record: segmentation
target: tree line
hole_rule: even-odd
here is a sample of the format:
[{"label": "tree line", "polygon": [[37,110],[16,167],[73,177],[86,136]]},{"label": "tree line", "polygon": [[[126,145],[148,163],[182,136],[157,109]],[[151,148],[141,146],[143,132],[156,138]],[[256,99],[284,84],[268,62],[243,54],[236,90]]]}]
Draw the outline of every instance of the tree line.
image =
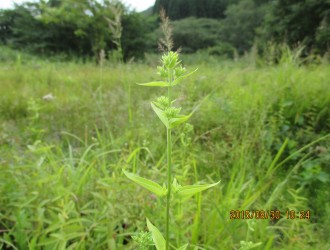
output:
[{"label": "tree line", "polygon": [[277,44],[285,43],[292,47],[305,46],[305,53],[313,53],[324,54],[330,49],[330,2],[326,0],[163,0],[157,0],[151,10],[140,13],[132,12],[119,1],[106,0],[102,2],[95,0],[41,0],[37,2],[30,2],[19,5],[15,5],[14,9],[0,10],[0,42],[16,49],[25,49],[36,53],[49,55],[61,53],[69,56],[92,57],[98,59],[101,51],[105,52],[107,56],[123,60],[143,57],[144,53],[157,50],[157,40],[160,35],[158,13],[162,7],[173,22],[173,37],[176,48],[180,47],[184,53],[193,53],[200,50],[205,50],[211,54],[217,54],[231,57],[234,53],[241,54],[251,49],[255,44],[261,51],[266,49],[269,42]]}]

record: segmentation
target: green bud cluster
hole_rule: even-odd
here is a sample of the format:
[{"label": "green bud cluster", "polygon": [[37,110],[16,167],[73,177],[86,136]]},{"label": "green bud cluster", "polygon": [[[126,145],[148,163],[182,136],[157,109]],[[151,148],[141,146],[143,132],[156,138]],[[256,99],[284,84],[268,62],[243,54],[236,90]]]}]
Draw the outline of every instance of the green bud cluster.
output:
[{"label": "green bud cluster", "polygon": [[163,78],[168,79],[170,76],[170,71],[172,72],[172,76],[175,78],[181,77],[186,71],[186,70],[183,66],[182,68],[181,62],[178,57],[178,53],[172,51],[162,56],[162,61],[161,59],[162,65],[163,66],[158,66],[157,69],[157,74],[161,76]]},{"label": "green bud cluster", "polygon": [[187,70],[183,67],[181,66],[183,65],[180,65],[174,69],[174,72],[175,78],[181,77],[186,71]]},{"label": "green bud cluster", "polygon": [[150,232],[139,232],[139,234],[132,236],[133,240],[139,245],[139,249],[142,250],[147,250],[151,247],[150,246],[154,245],[152,238],[152,236]]},{"label": "green bud cluster", "polygon": [[168,78],[169,74],[168,75],[168,70],[163,66],[157,66],[157,74],[161,76],[163,78]]},{"label": "green bud cluster", "polygon": [[164,112],[165,116],[169,119],[176,118],[179,114],[181,110],[181,108],[169,107],[165,109]]},{"label": "green bud cluster", "polygon": [[170,107],[171,104],[169,98],[164,96],[160,96],[162,97],[158,97],[155,103],[157,106],[163,110],[164,110],[169,107]]},{"label": "green bud cluster", "polygon": [[171,52],[167,52],[169,53],[163,55],[161,61],[165,68],[169,69],[173,69],[181,63],[181,62],[178,57],[178,53],[170,51]]}]

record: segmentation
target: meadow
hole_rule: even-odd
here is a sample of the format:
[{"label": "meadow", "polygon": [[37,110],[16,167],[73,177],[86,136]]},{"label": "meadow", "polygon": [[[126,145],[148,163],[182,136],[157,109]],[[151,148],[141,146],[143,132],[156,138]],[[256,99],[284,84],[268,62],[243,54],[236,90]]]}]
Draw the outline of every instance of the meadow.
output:
[{"label": "meadow", "polygon": [[[161,224],[165,216],[162,207],[164,202],[128,180],[122,173],[123,169],[162,183],[166,181],[166,133],[150,107],[150,101],[159,95],[159,90],[139,86],[135,83],[157,80],[156,67],[159,63],[159,56],[149,55],[144,63],[116,64],[107,61],[101,66],[94,63],[62,62],[56,59],[42,59],[0,47],[0,249],[136,249],[136,244],[131,237],[146,229],[145,217],[150,218],[163,232],[165,225]],[[176,205],[171,212],[171,242],[177,246],[190,242],[188,249],[216,250],[221,249],[330,249],[329,235],[330,229],[330,150],[330,66],[328,61],[320,58],[311,62],[299,58],[294,52],[287,50],[275,64],[251,54],[236,61],[200,55],[183,55],[182,60],[188,71],[199,70],[179,86],[177,102],[187,113],[201,104],[188,123],[193,126],[181,126],[173,134],[173,174],[181,184],[222,182],[215,187],[191,198],[184,206]],[[254,218],[247,218],[255,211]]]}]

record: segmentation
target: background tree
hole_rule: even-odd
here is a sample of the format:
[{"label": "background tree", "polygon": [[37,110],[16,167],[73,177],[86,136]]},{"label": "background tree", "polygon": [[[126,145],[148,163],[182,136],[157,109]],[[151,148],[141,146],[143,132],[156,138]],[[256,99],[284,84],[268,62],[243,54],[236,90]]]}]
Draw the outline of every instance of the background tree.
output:
[{"label": "background tree", "polygon": [[256,34],[257,28],[261,26],[263,22],[264,17],[268,7],[268,5],[264,5],[262,4],[258,6],[253,0],[243,0],[235,4],[230,5],[226,10],[226,18],[222,21],[221,40],[222,41],[230,44],[237,49],[241,55],[244,51],[248,51],[252,46],[254,42]]},{"label": "background tree", "polygon": [[123,54],[125,60],[129,60],[133,58],[138,59],[144,57],[144,53],[148,51],[155,52],[157,51],[157,36],[155,31],[158,27],[158,22],[156,16],[145,16],[138,13],[133,12],[124,15],[122,20],[123,30],[122,38]]},{"label": "background tree", "polygon": [[68,0],[61,2],[60,6],[56,7],[49,7],[44,5],[45,14],[42,17],[43,21],[48,24],[60,24],[64,22],[71,23],[74,27],[74,35],[79,38],[80,43],[79,46],[79,50],[85,52],[84,50],[87,46],[87,50],[92,52],[96,59],[98,58],[99,51],[106,49],[106,41],[111,40],[111,31],[109,30],[107,21],[105,17],[110,19],[114,17],[110,4],[107,0],[102,4],[94,0]]},{"label": "background tree", "polygon": [[329,27],[328,29],[330,10],[330,1],[326,0],[308,0],[303,1],[299,0],[277,0],[273,2],[272,7],[268,13],[264,29],[266,38],[267,40],[271,39],[277,42],[286,43],[291,46],[296,46],[299,44],[304,44],[308,50],[319,47],[317,48],[324,52],[329,43]]},{"label": "background tree", "polygon": [[220,19],[225,17],[225,11],[229,2],[228,0],[156,0],[153,10],[153,14],[158,14],[161,8],[164,8],[168,16],[173,20],[177,20],[189,17],[198,17],[213,18]]},{"label": "background tree", "polygon": [[330,32],[330,0],[272,0],[157,0],[153,8],[153,16],[148,12],[139,13],[128,11],[120,1],[76,0],[41,0],[36,2],[17,5],[12,10],[0,10],[0,42],[16,49],[24,49],[40,54],[55,54],[59,53],[83,57],[93,57],[97,59],[101,50],[105,51],[107,55],[113,55],[116,50],[119,57],[128,60],[133,57],[140,58],[148,51],[155,51],[159,24],[157,20],[160,7],[164,7],[168,16],[174,21],[174,42],[177,47],[182,47],[183,52],[193,53],[201,49],[207,50],[213,54],[233,54],[233,50],[241,54],[250,49],[257,40],[261,48],[266,47],[269,41],[276,44],[286,43],[292,47],[302,44],[306,47],[305,54],[310,52],[322,54],[329,50]]},{"label": "background tree", "polygon": [[220,42],[221,31],[222,29],[222,24],[219,20],[203,18],[198,18],[190,17],[177,21],[173,22],[173,36],[174,44],[175,48],[181,47],[182,51],[190,53],[195,52],[200,49],[211,47],[215,45]]}]

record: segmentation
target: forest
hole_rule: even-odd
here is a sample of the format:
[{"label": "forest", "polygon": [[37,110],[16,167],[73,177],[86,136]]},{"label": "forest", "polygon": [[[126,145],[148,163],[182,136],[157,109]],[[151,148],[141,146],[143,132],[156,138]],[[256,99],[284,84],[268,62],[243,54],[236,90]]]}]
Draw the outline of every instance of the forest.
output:
[{"label": "forest", "polygon": [[146,250],[298,250],[330,249],[330,1],[323,0],[156,0],[153,6],[139,13],[123,2],[115,0],[37,0],[16,4],[12,9],[0,9],[0,249],[29,250],[77,249]]},{"label": "forest", "polygon": [[[185,53],[193,53],[204,50],[211,55],[218,55],[233,58],[236,54],[241,55],[251,50],[255,46],[259,53],[264,53],[271,44],[286,44],[292,48],[304,46],[304,54],[316,54],[323,55],[329,50],[330,32],[330,3],[326,0],[310,0],[306,1],[296,0],[285,1],[257,0],[157,0],[154,6],[141,13],[133,12],[119,2],[88,0],[50,0],[48,1],[33,2],[17,5],[14,9],[0,10],[0,39],[2,44],[17,49],[23,49],[39,55],[49,56],[61,54],[65,58],[79,57],[83,58],[98,57],[100,51],[104,50],[107,56],[114,57],[118,56],[127,61],[133,58],[137,60],[143,58],[146,52],[157,53],[157,41],[161,33],[159,29],[159,12],[162,7],[173,22],[173,31],[174,49],[180,48]],[[118,49],[118,38],[121,42]],[[119,49],[121,53],[113,53]]]}]

